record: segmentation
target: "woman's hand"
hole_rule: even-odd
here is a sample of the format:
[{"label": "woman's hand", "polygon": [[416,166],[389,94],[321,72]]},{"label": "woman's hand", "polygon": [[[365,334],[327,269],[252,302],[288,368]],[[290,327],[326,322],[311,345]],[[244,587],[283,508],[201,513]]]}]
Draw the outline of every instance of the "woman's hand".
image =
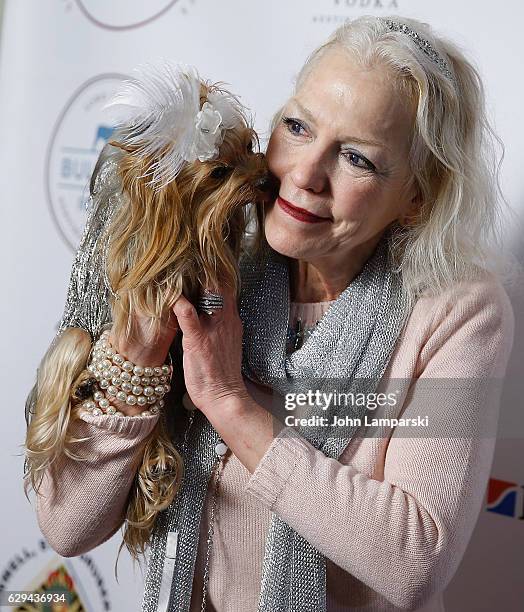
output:
[{"label": "woman's hand", "polygon": [[[159,330],[155,336],[150,329],[150,318],[134,312],[131,318],[131,332],[129,337],[115,337],[113,328],[110,333],[109,342],[113,348],[126,359],[137,365],[154,367],[163,365],[166,361],[169,349],[179,328],[174,314],[169,307],[161,320]],[[131,416],[139,414],[144,410],[144,406],[128,405],[115,397],[110,401],[117,409],[126,415]]]},{"label": "woman's hand", "polygon": [[249,471],[253,472],[274,438],[277,432],[271,413],[255,402],[248,391],[241,374],[243,328],[238,312],[235,295],[231,289],[221,289],[217,291],[211,290],[222,295],[224,299],[224,308],[211,315],[199,314],[186,298],[180,297],[173,307],[182,335],[184,377],[187,391],[194,405],[201,410],[233,453]]},{"label": "woman's hand", "polygon": [[160,322],[158,333],[154,335],[150,329],[150,318],[136,313],[131,316],[131,332],[128,338],[124,336],[116,338],[112,329],[109,340],[112,346],[121,354],[134,363],[143,366],[162,366],[166,361],[169,350],[179,328],[176,318],[171,308],[167,308]]},{"label": "woman's hand", "polygon": [[224,299],[223,309],[216,311],[213,315],[199,314],[193,305],[182,295],[175,303],[173,310],[183,335],[182,339],[184,376],[187,391],[194,405],[203,412],[211,411],[231,400],[248,398],[248,393],[241,374],[242,351],[242,323],[239,316],[234,291],[227,286],[213,292],[219,293]]}]

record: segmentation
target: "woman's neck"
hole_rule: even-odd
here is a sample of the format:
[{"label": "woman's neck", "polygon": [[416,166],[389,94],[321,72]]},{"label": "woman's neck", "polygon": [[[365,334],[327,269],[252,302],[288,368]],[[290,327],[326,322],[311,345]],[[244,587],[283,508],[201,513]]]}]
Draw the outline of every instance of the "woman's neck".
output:
[{"label": "woman's neck", "polygon": [[336,299],[352,279],[348,279],[346,284],[346,277],[338,279],[332,277],[328,279],[324,276],[320,275],[318,269],[304,261],[296,260],[291,260],[290,269],[290,287],[291,301],[302,303],[306,303],[330,301]]},{"label": "woman's neck", "polygon": [[344,266],[330,258],[325,258],[312,262],[290,258],[290,297],[291,301],[303,303],[334,301],[347,287],[360,272],[376,247],[380,236],[357,247],[343,257],[344,262],[350,262]]}]

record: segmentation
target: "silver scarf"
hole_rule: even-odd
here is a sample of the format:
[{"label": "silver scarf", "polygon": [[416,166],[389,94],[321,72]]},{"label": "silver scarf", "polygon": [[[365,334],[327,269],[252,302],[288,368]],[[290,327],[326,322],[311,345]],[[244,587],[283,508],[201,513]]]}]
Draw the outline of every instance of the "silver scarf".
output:
[{"label": "silver scarf", "polygon": [[[73,261],[63,314],[50,348],[56,344],[61,333],[68,327],[80,328],[89,333],[93,341],[99,336],[104,325],[111,322],[111,309],[109,299],[111,290],[106,273],[106,261],[109,236],[107,231],[114,214],[125,202],[120,179],[118,175],[118,161],[122,153],[107,144],[100,156],[93,174],[95,179],[90,189],[91,193],[86,205],[87,218],[81,240]],[[25,418],[28,425],[35,411],[37,394],[36,382],[28,395],[25,405]],[[27,465],[25,461],[24,472]]]},{"label": "silver scarf", "polygon": [[[286,337],[290,306],[288,260],[266,244],[261,257],[255,259],[245,253],[241,260],[241,290],[239,312],[244,325],[242,374],[255,382],[271,387],[277,398],[286,393],[315,389],[340,392],[369,393],[375,390],[386,368],[396,342],[408,316],[407,304],[399,275],[393,272],[390,257],[390,234],[388,229],[359,274],[331,305],[311,335],[299,350],[286,356]],[[189,611],[199,535],[199,526],[209,481],[217,459],[213,449],[218,436],[203,415],[197,411],[183,446],[186,474],[177,498],[159,517],[152,541],[142,612]],[[326,612],[326,568],[324,556],[273,513],[266,541],[258,612]],[[303,429],[297,427],[298,433],[329,457],[339,458],[354,433],[356,427],[345,427],[342,434],[327,427]],[[333,405],[325,413],[331,423],[333,415],[363,417],[365,407]],[[187,411],[180,410],[178,423],[172,431],[184,431]],[[318,415],[318,407],[310,406],[301,416]],[[172,536],[176,536],[176,551],[171,550]],[[280,411],[276,402],[275,413]]]}]

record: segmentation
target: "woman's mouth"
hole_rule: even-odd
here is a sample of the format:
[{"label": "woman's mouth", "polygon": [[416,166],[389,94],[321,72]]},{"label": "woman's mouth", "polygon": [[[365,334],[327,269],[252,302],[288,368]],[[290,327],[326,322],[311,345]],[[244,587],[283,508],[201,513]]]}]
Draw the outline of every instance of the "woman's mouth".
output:
[{"label": "woman's mouth", "polygon": [[331,219],[326,217],[321,217],[309,212],[304,209],[297,207],[293,205],[289,202],[278,196],[276,202],[282,210],[291,216],[300,221],[308,223],[318,223],[328,221]]}]

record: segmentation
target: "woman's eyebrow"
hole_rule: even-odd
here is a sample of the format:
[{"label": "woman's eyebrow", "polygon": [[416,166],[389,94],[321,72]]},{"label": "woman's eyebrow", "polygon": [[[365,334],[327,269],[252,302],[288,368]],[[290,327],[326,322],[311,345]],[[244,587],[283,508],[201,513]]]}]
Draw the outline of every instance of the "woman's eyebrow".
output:
[{"label": "woman's eyebrow", "polygon": [[349,146],[349,143],[354,143],[364,145],[368,145],[382,148],[388,151],[390,150],[385,143],[378,141],[369,140],[363,139],[356,137],[349,136],[340,140],[344,143],[343,146]]},{"label": "woman's eyebrow", "polygon": [[[359,138],[354,136],[348,136],[338,139],[342,143],[354,143],[364,145],[377,146],[389,151],[388,147],[385,143],[378,141],[366,139]],[[304,106],[295,98],[291,98],[290,100],[306,118],[308,121],[314,125],[318,124],[317,123],[313,114],[308,108]]]},{"label": "woman's eyebrow", "polygon": [[290,100],[300,111],[312,124],[316,124],[316,121],[314,116],[312,112],[301,104],[297,99],[293,97]]}]

